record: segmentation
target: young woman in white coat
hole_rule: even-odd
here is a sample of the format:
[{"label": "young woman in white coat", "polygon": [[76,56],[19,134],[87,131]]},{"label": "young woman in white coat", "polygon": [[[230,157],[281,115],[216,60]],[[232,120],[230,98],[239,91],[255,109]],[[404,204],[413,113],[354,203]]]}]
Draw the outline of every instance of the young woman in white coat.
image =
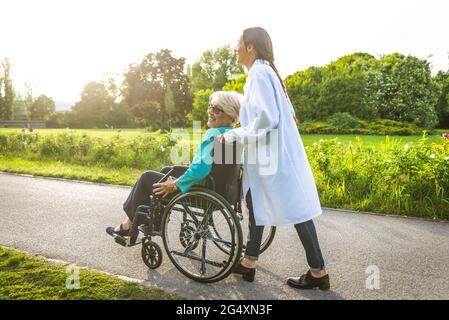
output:
[{"label": "young woman in white coat", "polygon": [[309,289],[318,288],[326,291],[330,286],[315,227],[312,219],[321,214],[321,206],[315,182],[296,123],[295,115],[284,85],[275,66],[271,38],[262,27],[244,29],[236,49],[238,63],[246,67],[249,71],[244,90],[244,96],[240,111],[240,127],[224,133],[221,138],[222,143],[237,141],[245,145],[245,158],[242,190],[250,218],[250,235],[244,257],[234,272],[242,275],[246,281],[254,281],[256,263],[258,259],[262,235],[264,226],[277,226],[294,225],[304,248],[310,269],[300,277],[287,278],[287,284],[298,289]]}]

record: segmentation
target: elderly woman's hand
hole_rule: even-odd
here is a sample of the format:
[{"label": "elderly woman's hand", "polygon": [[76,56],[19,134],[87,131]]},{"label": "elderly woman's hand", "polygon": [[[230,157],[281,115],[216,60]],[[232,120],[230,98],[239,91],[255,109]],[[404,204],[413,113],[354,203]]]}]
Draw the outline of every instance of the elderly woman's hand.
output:
[{"label": "elderly woman's hand", "polygon": [[158,196],[166,197],[168,195],[174,192],[178,189],[176,183],[176,179],[172,178],[174,177],[169,176],[166,182],[158,183],[153,184],[153,192]]}]

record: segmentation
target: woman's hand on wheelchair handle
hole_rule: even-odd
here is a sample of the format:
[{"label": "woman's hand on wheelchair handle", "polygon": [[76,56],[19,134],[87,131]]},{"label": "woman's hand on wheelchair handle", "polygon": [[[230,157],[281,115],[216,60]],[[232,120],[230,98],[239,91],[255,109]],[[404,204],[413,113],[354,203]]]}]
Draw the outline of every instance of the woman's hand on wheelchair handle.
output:
[{"label": "woman's hand on wheelchair handle", "polygon": [[169,176],[167,180],[167,181],[160,183],[153,184],[153,191],[155,195],[165,197],[170,194],[176,191],[177,190],[176,181],[173,177]]}]

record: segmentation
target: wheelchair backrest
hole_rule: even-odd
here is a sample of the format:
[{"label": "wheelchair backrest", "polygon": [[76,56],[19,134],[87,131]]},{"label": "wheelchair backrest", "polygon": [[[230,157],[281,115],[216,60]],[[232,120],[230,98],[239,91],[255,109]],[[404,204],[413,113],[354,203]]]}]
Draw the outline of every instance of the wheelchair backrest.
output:
[{"label": "wheelchair backrest", "polygon": [[226,199],[232,205],[236,204],[240,199],[241,181],[242,154],[243,146],[236,142],[229,144],[223,144],[218,141],[218,139],[214,139],[213,148],[213,161],[211,174],[210,174],[213,179],[215,186],[215,191]]}]

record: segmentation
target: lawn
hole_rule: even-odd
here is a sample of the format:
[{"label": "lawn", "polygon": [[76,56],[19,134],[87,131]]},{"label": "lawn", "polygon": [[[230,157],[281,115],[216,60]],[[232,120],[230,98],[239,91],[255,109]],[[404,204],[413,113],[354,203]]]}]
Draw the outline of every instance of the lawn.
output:
[{"label": "lawn", "polygon": [[[33,130],[41,135],[55,134],[63,132],[75,132],[81,134],[85,134],[96,137],[107,138],[117,134],[119,134],[125,137],[135,137],[140,135],[150,134],[146,129],[52,129],[46,128],[48,129],[35,129]],[[386,136],[367,135],[345,135],[323,134],[301,134],[304,145],[310,145],[322,139],[330,139],[337,138],[337,141],[344,143],[356,143],[358,138],[359,138],[362,145],[370,145],[375,146],[386,142],[387,138]],[[422,136],[392,136],[387,139],[394,139],[399,141],[402,143],[414,143]],[[436,129],[437,134],[429,135],[429,142],[437,142],[441,140],[440,136],[442,133],[449,132],[449,129]],[[22,129],[6,128],[0,128],[0,133],[7,133],[20,132]],[[190,133],[193,129],[187,129]]]},{"label": "lawn", "polygon": [[176,300],[185,298],[178,295],[165,292],[161,289],[143,286],[134,282],[126,281],[110,275],[82,268],[79,269],[79,281],[75,282],[73,268],[68,270],[66,265],[50,262],[42,258],[26,254],[0,246],[0,300],[124,300]]},{"label": "lawn", "polygon": [[[327,207],[398,214],[447,220],[449,209],[449,139],[445,139],[440,135],[447,130],[441,130],[436,134],[427,137],[417,136],[393,136],[302,135],[308,158],[312,168],[322,204]],[[179,146],[188,148],[171,149],[175,143],[168,134],[147,133],[143,130],[126,130],[116,133],[110,130],[81,130],[75,131],[48,129],[24,134],[4,134],[0,129],[0,171],[12,172],[132,186],[144,170],[159,170],[163,167],[172,164],[186,164],[194,153],[188,146],[192,142],[187,135],[177,142]],[[185,157],[173,158],[173,151],[183,151]],[[9,133],[14,130],[6,129]]]}]

